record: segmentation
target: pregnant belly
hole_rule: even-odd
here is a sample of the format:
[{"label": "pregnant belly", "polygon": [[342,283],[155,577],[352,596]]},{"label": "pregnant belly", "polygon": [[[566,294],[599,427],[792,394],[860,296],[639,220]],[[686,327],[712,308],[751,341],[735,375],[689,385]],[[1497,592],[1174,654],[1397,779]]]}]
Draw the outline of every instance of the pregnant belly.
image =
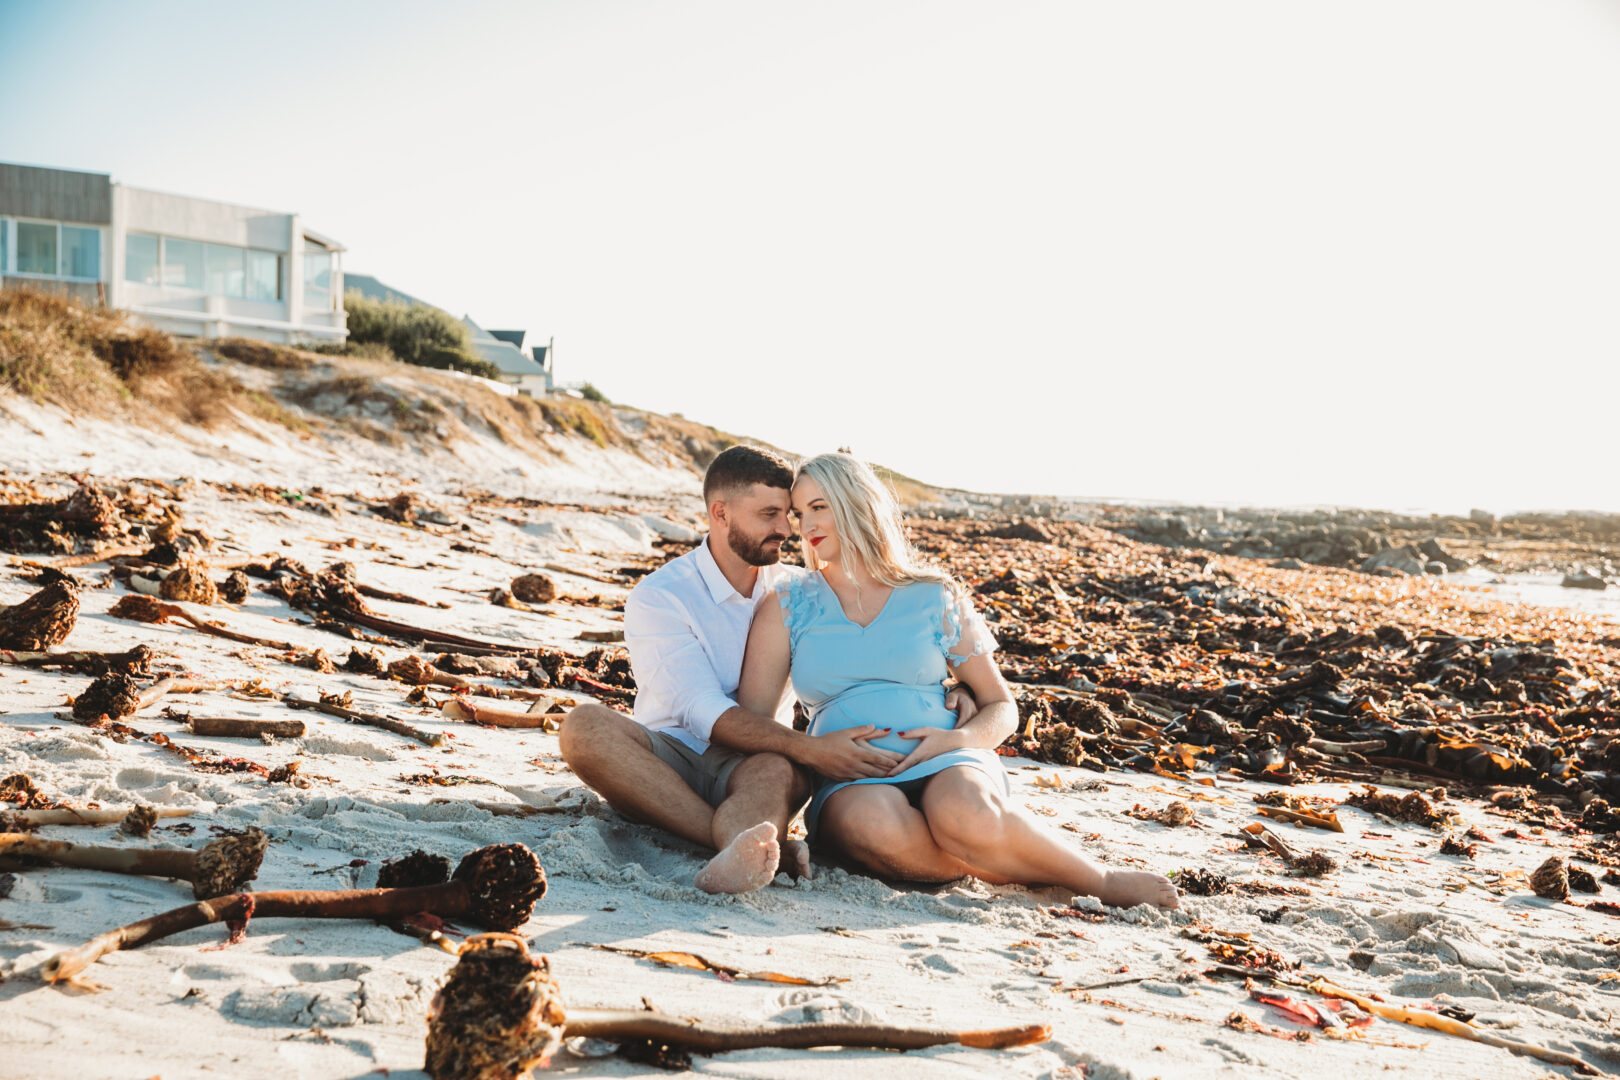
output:
[{"label": "pregnant belly", "polygon": [[893,684],[870,684],[849,690],[826,703],[818,712],[809,729],[811,735],[820,735],[866,725],[892,729],[889,735],[869,740],[872,745],[906,754],[917,745],[917,740],[899,738],[896,733],[922,727],[949,729],[956,727],[956,714],[943,706],[944,690],[940,687],[918,687]]}]

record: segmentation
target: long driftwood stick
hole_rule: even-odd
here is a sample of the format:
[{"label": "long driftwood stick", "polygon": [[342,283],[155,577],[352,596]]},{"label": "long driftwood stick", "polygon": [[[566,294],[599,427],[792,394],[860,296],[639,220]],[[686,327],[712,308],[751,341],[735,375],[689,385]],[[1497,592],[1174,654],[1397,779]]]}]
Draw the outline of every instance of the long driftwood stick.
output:
[{"label": "long driftwood stick", "polygon": [[233,892],[255,877],[265,853],[268,838],[258,828],[250,828],[241,833],[222,836],[199,850],[108,848],[48,840],[27,834],[0,834],[0,854],[29,856],[58,865],[128,874],[177,878],[191,882],[195,896],[204,900]]},{"label": "long driftwood stick", "polygon": [[766,1047],[799,1049],[834,1046],[902,1050],[910,1050],[954,1043],[981,1049],[1002,1049],[1038,1043],[1051,1037],[1050,1026],[1034,1025],[965,1031],[841,1023],[811,1023],[750,1028],[710,1024],[650,1011],[568,1008],[564,1038],[587,1037],[619,1041],[642,1039],[675,1044],[705,1053]]},{"label": "long driftwood stick", "polygon": [[[21,810],[7,814],[8,820],[33,825],[98,825],[119,823],[131,812],[127,809],[75,809],[60,808],[54,809]],[[150,808],[156,818],[171,818],[189,816],[197,812],[191,809],[167,807]]]},{"label": "long driftwood stick", "polygon": [[303,737],[307,727],[301,719],[270,719],[192,716],[187,718],[186,723],[192,733],[198,735],[230,737],[257,737],[265,735],[276,737]]},{"label": "long driftwood stick", "polygon": [[42,972],[50,983],[71,979],[110,952],[133,948],[200,926],[225,921],[240,933],[251,917],[344,918],[394,921],[423,911],[447,919],[465,916],[500,930],[513,930],[527,921],[546,888],[545,874],[534,854],[519,843],[480,848],[462,859],[449,883],[388,889],[316,891],[302,890],[238,893],[171,910],[119,928],[47,960]]},{"label": "long driftwood stick", "polygon": [[40,668],[59,668],[63,670],[98,675],[108,671],[115,671],[133,675],[147,674],[154,653],[147,645],[138,645],[122,653],[110,653],[87,651],[67,651],[61,652],[0,650],[0,661],[21,666]]},{"label": "long driftwood stick", "polygon": [[345,719],[352,722],[385,730],[408,737],[431,747],[443,746],[447,739],[442,733],[430,732],[401,721],[375,714],[363,712],[328,703],[308,700],[288,695],[281,700],[290,707],[297,709],[309,709]]}]

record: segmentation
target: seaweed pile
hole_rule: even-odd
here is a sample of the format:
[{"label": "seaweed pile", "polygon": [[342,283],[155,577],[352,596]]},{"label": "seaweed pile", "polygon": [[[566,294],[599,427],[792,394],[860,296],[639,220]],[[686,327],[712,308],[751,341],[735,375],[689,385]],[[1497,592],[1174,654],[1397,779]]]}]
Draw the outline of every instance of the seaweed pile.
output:
[{"label": "seaweed pile", "polygon": [[1199,767],[1283,783],[1312,779],[1389,780],[1393,775],[1456,788],[1525,787],[1546,804],[1581,815],[1584,828],[1612,832],[1618,820],[1607,805],[1620,799],[1620,639],[1572,621],[1556,636],[1509,608],[1447,610],[1437,594],[1392,611],[1375,592],[1345,588],[1353,573],[1315,571],[1335,578],[1287,594],[1267,585],[1282,577],[1245,561],[1125,542],[1109,532],[1073,523],[1043,522],[1047,540],[1009,538],[1006,528],[973,521],[913,521],[908,526],[916,545],[945,564],[968,586],[999,640],[1002,671],[1014,685],[1025,726],[1004,749],[1042,760],[1101,769],[1123,767],[1184,776]]}]

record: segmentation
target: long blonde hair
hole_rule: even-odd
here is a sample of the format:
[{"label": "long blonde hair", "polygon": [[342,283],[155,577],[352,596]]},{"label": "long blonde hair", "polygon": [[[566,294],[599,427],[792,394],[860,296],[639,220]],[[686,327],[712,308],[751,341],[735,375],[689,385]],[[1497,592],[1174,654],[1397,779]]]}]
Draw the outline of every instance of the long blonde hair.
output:
[{"label": "long blonde hair", "polygon": [[[952,577],[939,566],[923,561],[904,535],[898,506],[893,494],[868,464],[844,452],[832,452],[815,456],[799,465],[798,476],[814,479],[830,506],[840,542],[840,565],[855,588],[859,604],[860,569],[886,586],[897,587],[920,582],[935,582],[956,590]],[[815,571],[826,564],[806,545],[805,554],[807,568]]]}]

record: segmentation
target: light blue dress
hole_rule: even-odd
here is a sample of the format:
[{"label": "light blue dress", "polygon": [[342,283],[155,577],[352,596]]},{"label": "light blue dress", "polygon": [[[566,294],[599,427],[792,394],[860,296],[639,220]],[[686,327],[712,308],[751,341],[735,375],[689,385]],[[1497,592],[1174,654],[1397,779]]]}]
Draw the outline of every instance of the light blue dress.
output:
[{"label": "light blue dress", "polygon": [[[943,704],[948,666],[994,650],[995,642],[969,602],[941,583],[923,582],[895,588],[877,616],[864,628],[849,619],[821,572],[798,575],[776,586],[790,638],[792,688],[809,715],[808,734],[817,735],[869,724],[892,730],[871,744],[906,754],[918,740],[900,739],[897,733],[919,727],[954,728],[958,717]],[[1007,793],[1006,773],[996,753],[985,749],[957,749],[916,764],[898,776],[838,782],[819,777],[804,819],[811,839],[815,840],[818,818],[828,797],[851,784],[902,784],[910,795],[921,786],[915,783],[953,766],[966,766],[985,772]]]}]

